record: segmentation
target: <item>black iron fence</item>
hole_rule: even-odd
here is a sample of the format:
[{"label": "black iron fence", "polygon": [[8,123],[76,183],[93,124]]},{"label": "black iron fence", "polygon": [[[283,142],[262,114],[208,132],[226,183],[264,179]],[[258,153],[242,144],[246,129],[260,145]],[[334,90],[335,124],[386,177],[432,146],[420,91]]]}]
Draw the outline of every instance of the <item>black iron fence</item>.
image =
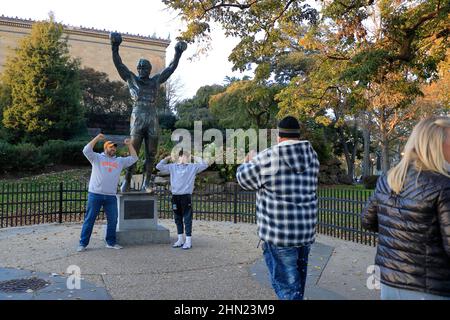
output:
[{"label": "black iron fence", "polygon": [[[86,183],[64,183],[6,183],[0,184],[0,228],[12,227],[48,223],[58,223],[82,221],[86,209],[87,193],[88,187]],[[371,190],[329,188],[319,188],[318,193],[318,217],[317,232],[327,235],[368,245],[376,245],[376,234],[363,229],[360,222],[360,214],[368,198],[371,194]],[[193,219],[250,223],[256,223],[255,207],[255,193],[243,190],[236,185],[223,186],[215,185],[208,185],[197,189],[193,196]],[[156,191],[159,199],[159,218],[173,218],[170,190],[163,186],[159,186]],[[97,218],[102,221],[105,217],[102,211]]]}]

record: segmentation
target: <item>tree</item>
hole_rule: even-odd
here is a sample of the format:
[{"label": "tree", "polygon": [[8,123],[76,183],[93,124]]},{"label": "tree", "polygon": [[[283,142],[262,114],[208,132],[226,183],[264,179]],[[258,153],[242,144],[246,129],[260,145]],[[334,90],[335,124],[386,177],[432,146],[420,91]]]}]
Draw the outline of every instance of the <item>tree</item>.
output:
[{"label": "tree", "polygon": [[[421,113],[413,102],[421,93],[420,89],[423,83],[433,81],[437,76],[436,64],[445,57],[444,51],[447,46],[448,23],[446,19],[449,8],[437,1],[407,3],[395,1],[328,1],[322,11],[324,18],[314,27],[291,36],[303,47],[299,51],[310,56],[318,56],[322,69],[310,70],[310,75],[319,72],[318,76],[305,75],[303,70],[293,69],[299,76],[291,78],[287,89],[279,95],[281,100],[280,105],[281,110],[300,104],[312,116],[321,109],[317,101],[330,101],[329,95],[338,89],[340,93],[334,106],[350,100],[357,102],[353,107],[337,110],[344,116],[356,116],[363,120],[364,153],[364,168],[368,168],[370,144],[370,128],[374,127],[373,137],[377,140],[382,153],[382,165],[384,173],[389,169],[392,145],[408,131],[403,130],[401,124],[417,120]],[[320,81],[303,88],[304,80],[310,81],[317,77]],[[333,64],[334,76],[329,78],[326,65]],[[291,46],[287,56],[293,56],[296,50],[296,46]]]},{"label": "tree", "polygon": [[212,114],[218,119],[219,125],[224,128],[247,128],[251,127],[258,128],[273,128],[276,124],[276,115],[278,111],[277,104],[275,100],[275,96],[280,90],[279,86],[272,84],[259,83],[255,81],[245,80],[240,81],[232,81],[225,91],[210,97],[210,109]]},{"label": "tree", "polygon": [[166,106],[167,106],[169,110],[165,110],[165,113],[168,113],[168,111],[174,111],[175,105],[180,102],[181,102],[180,96],[182,89],[183,91],[184,86],[179,77],[177,76],[173,77],[172,75],[165,84],[166,100]]},{"label": "tree", "polygon": [[[322,11],[325,19],[316,27],[309,30],[299,41],[307,49],[318,52],[324,58],[342,67],[335,82],[338,86],[345,85],[348,89],[340,92],[350,92],[354,101],[358,101],[358,117],[363,120],[362,124],[364,141],[364,165],[363,172],[367,175],[369,164],[370,136],[375,138],[381,150],[383,171],[387,172],[391,164],[390,157],[393,144],[402,139],[408,130],[403,130],[402,124],[416,121],[422,114],[417,105],[413,104],[414,100],[422,94],[420,88],[424,83],[433,81],[437,76],[436,64],[445,57],[444,51],[448,44],[445,35],[448,31],[448,24],[445,19],[448,15],[448,0],[446,6],[438,1],[418,2],[410,3],[394,1],[332,1]],[[332,32],[322,29],[328,25]],[[371,135],[370,128],[375,128]]]},{"label": "tree", "polygon": [[80,86],[82,93],[82,105],[86,111],[85,115],[88,127],[99,127],[105,132],[124,132],[128,130],[128,123],[132,107],[131,99],[126,85],[118,81],[110,81],[106,73],[97,71],[91,68],[84,68],[80,70]]},{"label": "tree", "polygon": [[[187,41],[208,41],[209,33],[214,24],[219,24],[224,30],[226,35],[239,37],[240,41],[229,57],[236,69],[242,70],[256,63],[255,76],[256,80],[267,79],[274,75],[277,82],[288,85],[284,95],[279,95],[281,112],[287,112],[297,104],[299,99],[305,100],[305,90],[297,85],[304,82],[305,74],[310,73],[308,58],[319,54],[321,61],[332,60],[339,70],[332,79],[336,85],[329,86],[330,82],[317,90],[312,86],[309,93],[316,97],[324,93],[328,96],[335,94],[334,101],[346,107],[342,118],[355,117],[366,118],[364,131],[365,157],[367,163],[371,136],[379,143],[383,157],[383,172],[389,170],[391,143],[405,130],[397,130],[404,121],[414,121],[419,113],[413,102],[420,94],[424,84],[433,82],[438,77],[437,66],[445,58],[448,45],[450,0],[405,1],[389,0],[349,0],[321,1],[322,7],[319,12],[304,1],[277,0],[257,1],[250,0],[234,1],[210,0],[195,1],[163,0],[171,8],[179,10],[182,17],[187,23],[187,28],[181,37]],[[311,113],[326,116],[322,109],[316,110],[315,103],[310,103]],[[349,97],[360,106],[348,108]],[[368,131],[368,127],[374,127],[373,133]]]},{"label": "tree", "polygon": [[0,126],[2,126],[3,111],[5,108],[6,107],[11,104],[11,88],[8,86],[1,83],[0,84]]},{"label": "tree", "polygon": [[450,4],[450,0],[421,0],[417,1],[375,0],[342,0],[329,2],[323,11],[324,15],[334,20],[339,27],[339,36],[348,43],[358,42],[365,48],[351,58],[354,65],[349,72],[354,72],[362,82],[366,83],[378,75],[391,71],[402,70],[406,67],[422,78],[432,78],[436,76],[437,65],[445,58],[448,43]]},{"label": "tree", "polygon": [[328,54],[330,58],[350,61],[349,67],[342,73],[342,78],[356,83],[356,87],[365,91],[366,108],[373,116],[373,123],[377,128],[374,133],[381,147],[383,172],[387,172],[391,164],[390,157],[392,146],[407,130],[399,130],[403,123],[416,121],[422,113],[419,106],[413,103],[416,98],[422,95],[421,89],[424,83],[429,83],[438,78],[437,66],[445,58],[448,44],[450,1],[433,0],[429,1],[357,1],[344,0],[330,2],[323,10],[324,15],[335,22],[338,36],[343,44],[355,46],[356,51],[352,54],[341,54],[331,49]]},{"label": "tree", "polygon": [[[266,57],[275,54],[276,46],[286,29],[294,28],[304,21],[314,24],[318,18],[318,12],[305,1],[281,0],[269,0],[261,1],[253,0],[231,1],[221,0],[197,0],[193,1],[171,0],[162,0],[166,5],[180,12],[181,18],[187,22],[187,27],[179,38],[188,42],[203,41],[208,48],[208,40],[211,29],[217,24],[222,27],[226,36],[238,37],[240,41],[233,50],[229,58],[234,63],[234,69],[244,70],[251,63],[263,63]],[[290,41],[284,37],[283,41]]]},{"label": "tree", "polygon": [[80,85],[82,92],[82,103],[86,111],[86,116],[95,115],[102,115],[112,113],[122,115],[129,115],[132,107],[131,100],[127,87],[121,81],[110,81],[107,74],[103,72],[100,72],[88,67],[80,70]]},{"label": "tree", "polygon": [[7,131],[3,126],[2,120],[3,118],[3,109],[11,103],[11,96],[10,87],[7,86],[0,83],[0,140],[10,140],[10,137]]},{"label": "tree", "polygon": [[[347,166],[348,181],[352,181],[355,170],[355,161],[359,150],[360,134],[356,120],[359,105],[354,93],[347,82],[340,79],[340,73],[346,68],[346,62],[331,60],[319,52],[314,54],[308,54],[306,65],[304,59],[298,59],[299,54],[296,54],[299,67],[293,68],[294,64],[290,64],[288,70],[299,69],[298,75],[289,80],[288,85],[275,97],[279,101],[280,115],[292,114],[302,120],[313,119],[319,124],[329,127],[329,131],[336,139],[330,139],[334,144],[335,154],[344,156]],[[285,82],[286,76],[282,76]]]},{"label": "tree", "polygon": [[8,58],[2,78],[3,85],[7,87],[11,94],[10,101],[3,109],[3,123],[6,128],[14,133],[14,141],[25,140],[41,143],[49,139],[68,139],[83,129],[84,119],[84,113],[80,103],[81,98],[78,75],[79,62],[69,57],[67,40],[62,38],[63,32],[62,26],[54,21],[52,14],[48,21],[38,22],[33,25],[30,36],[23,38],[15,52],[15,56]]},{"label": "tree", "polygon": [[423,92],[423,97],[419,97],[415,103],[419,104],[421,108],[432,114],[435,113],[444,113],[450,111],[450,48],[447,52],[446,59],[439,64],[438,72],[439,76],[438,80],[430,83],[426,83],[422,85],[421,91]]},{"label": "tree", "polygon": [[194,129],[194,121],[202,121],[203,129],[213,128],[217,126],[217,120],[211,112],[209,103],[210,97],[224,91],[225,87],[218,85],[207,85],[198,89],[195,96],[189,99],[184,100],[176,105],[176,112],[179,119],[175,125],[177,128]]},{"label": "tree", "polygon": [[165,94],[165,100],[162,106],[159,111],[159,124],[162,129],[166,129],[172,131],[176,129],[176,124],[179,119],[176,114],[177,105],[181,104],[180,94],[183,89],[183,84],[179,77],[170,77],[168,81],[161,88],[158,94]]}]

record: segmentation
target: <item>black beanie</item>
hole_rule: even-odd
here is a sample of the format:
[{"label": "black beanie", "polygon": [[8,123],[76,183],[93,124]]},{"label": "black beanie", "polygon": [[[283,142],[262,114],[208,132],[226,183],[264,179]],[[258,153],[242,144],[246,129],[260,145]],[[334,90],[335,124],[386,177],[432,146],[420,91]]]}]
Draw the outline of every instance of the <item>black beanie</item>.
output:
[{"label": "black beanie", "polygon": [[294,117],[290,116],[287,116],[280,121],[278,125],[278,133],[279,137],[284,138],[300,138],[300,126],[298,120]]}]

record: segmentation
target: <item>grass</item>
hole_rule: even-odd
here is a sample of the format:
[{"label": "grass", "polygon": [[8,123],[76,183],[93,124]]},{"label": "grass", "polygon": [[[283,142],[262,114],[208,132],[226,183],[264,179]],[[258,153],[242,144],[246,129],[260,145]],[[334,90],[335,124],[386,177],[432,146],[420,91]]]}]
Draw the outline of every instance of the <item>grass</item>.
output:
[{"label": "grass", "polygon": [[15,178],[0,179],[0,228],[45,223],[58,222],[61,203],[60,198],[60,183],[63,182],[62,205],[62,209],[64,213],[62,221],[66,222],[73,221],[80,221],[85,210],[85,205],[87,197],[87,186],[89,179],[91,170],[90,166],[81,168],[76,168],[60,171],[44,173],[37,175]]}]

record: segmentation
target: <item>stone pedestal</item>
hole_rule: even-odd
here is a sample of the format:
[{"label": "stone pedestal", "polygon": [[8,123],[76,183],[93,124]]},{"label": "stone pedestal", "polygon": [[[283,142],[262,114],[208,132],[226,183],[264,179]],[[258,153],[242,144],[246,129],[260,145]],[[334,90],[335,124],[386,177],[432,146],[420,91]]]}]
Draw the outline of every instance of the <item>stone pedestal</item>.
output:
[{"label": "stone pedestal", "polygon": [[118,208],[119,213],[118,217],[117,232],[117,243],[121,245],[128,245],[153,243],[166,244],[170,243],[170,235],[169,230],[158,224],[158,215],[157,196],[142,192],[129,192],[127,193],[121,193],[117,194]]}]

